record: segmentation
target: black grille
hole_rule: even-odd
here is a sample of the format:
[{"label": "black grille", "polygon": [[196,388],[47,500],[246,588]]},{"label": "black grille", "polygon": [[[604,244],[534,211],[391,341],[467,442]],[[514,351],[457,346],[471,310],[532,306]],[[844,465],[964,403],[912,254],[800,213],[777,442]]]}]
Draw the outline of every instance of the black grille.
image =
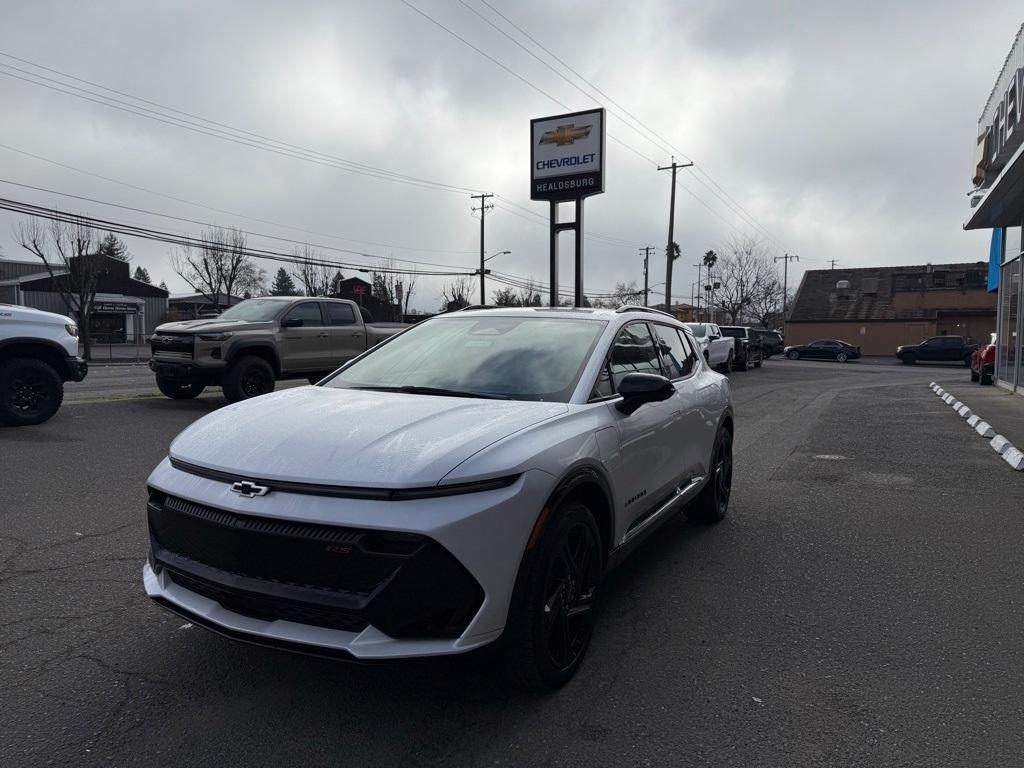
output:
[{"label": "black grille", "polygon": [[194,336],[190,334],[178,334],[162,332],[151,336],[150,343],[153,354],[167,353],[168,357],[192,359],[194,352]]},{"label": "black grille", "polygon": [[356,613],[336,608],[327,608],[303,602],[280,599],[240,590],[230,589],[176,570],[170,570],[170,576],[173,581],[186,589],[215,601],[225,608],[240,614],[269,621],[283,620],[360,633],[369,623]]},{"label": "black grille", "polygon": [[358,631],[370,623],[393,637],[458,637],[483,603],[483,590],[463,566],[437,542],[418,534],[361,529],[291,521],[240,514],[152,491],[148,508],[153,564],[157,569],[166,567],[174,581],[240,614],[271,620],[276,619]]}]

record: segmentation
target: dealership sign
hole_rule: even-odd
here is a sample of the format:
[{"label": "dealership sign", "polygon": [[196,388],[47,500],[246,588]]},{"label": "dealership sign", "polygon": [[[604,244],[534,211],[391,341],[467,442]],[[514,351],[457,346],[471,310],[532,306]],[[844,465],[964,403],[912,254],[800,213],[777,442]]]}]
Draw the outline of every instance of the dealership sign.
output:
[{"label": "dealership sign", "polygon": [[605,149],[604,108],[531,120],[531,199],[555,201],[577,199],[604,192],[603,172]]}]

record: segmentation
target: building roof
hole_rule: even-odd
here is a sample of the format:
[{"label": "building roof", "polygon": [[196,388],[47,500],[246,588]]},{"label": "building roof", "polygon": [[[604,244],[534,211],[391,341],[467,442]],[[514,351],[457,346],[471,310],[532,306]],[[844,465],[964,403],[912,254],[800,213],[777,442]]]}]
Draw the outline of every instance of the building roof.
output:
[{"label": "building roof", "polygon": [[[950,296],[950,309],[956,308],[959,289],[986,290],[987,263],[983,262],[965,263],[863,268],[857,269],[813,270],[805,272],[787,318],[788,322],[826,322],[872,320],[901,320],[934,318],[940,309],[899,309],[894,306],[894,294],[920,292],[947,292]],[[839,287],[844,280],[848,287]]]},{"label": "building roof", "polygon": [[[181,293],[179,294],[170,294],[168,298],[170,303],[181,304],[193,304],[202,305],[210,303],[210,299],[205,294],[199,293]],[[225,304],[232,306],[244,300],[245,299],[233,295],[229,297],[225,294],[219,293],[217,298],[218,300],[218,305]]]}]

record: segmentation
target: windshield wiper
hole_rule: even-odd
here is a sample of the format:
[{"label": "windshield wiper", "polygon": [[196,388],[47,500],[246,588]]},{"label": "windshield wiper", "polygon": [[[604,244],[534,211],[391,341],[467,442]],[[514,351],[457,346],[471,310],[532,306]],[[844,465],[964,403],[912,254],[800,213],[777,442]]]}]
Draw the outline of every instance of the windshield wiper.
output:
[{"label": "windshield wiper", "polygon": [[513,398],[503,394],[475,392],[425,386],[405,385],[401,386],[357,386],[352,389],[374,391],[397,392],[401,393],[473,398],[509,400]]}]

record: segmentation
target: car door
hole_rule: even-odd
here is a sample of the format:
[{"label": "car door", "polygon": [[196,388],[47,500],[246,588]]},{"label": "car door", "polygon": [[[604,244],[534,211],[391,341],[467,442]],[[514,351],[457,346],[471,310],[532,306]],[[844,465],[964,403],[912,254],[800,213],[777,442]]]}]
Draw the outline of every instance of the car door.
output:
[{"label": "car door", "polygon": [[[320,302],[315,300],[297,303],[288,310],[282,318],[281,341],[280,353],[282,369],[289,371],[322,371],[330,368],[326,360],[330,346],[330,331],[323,319]],[[299,325],[287,325],[297,321]]]},{"label": "car door", "polygon": [[324,302],[324,307],[330,327],[331,341],[327,370],[332,370],[363,352],[366,348],[366,333],[361,318],[356,313],[353,305],[343,302]]},{"label": "car door", "polygon": [[[629,416],[615,409],[615,401],[609,401],[607,407],[618,428],[620,444],[621,470],[618,474],[621,480],[617,490],[627,527],[649,510],[675,488],[686,461],[679,453],[675,418],[680,402],[674,397],[665,401],[645,404]],[[620,330],[610,348],[605,367],[597,383],[595,394],[600,397],[614,394],[622,380],[628,373],[645,373],[663,375],[659,354],[647,321],[630,322]]]},{"label": "car door", "polygon": [[713,435],[709,426],[710,403],[705,401],[708,394],[705,387],[705,379],[698,375],[701,370],[697,351],[686,336],[675,327],[660,323],[652,323],[651,326],[662,357],[662,365],[675,390],[674,400],[673,453],[680,458],[676,463],[676,486],[683,486],[696,476],[704,476],[707,472]]},{"label": "car door", "polygon": [[941,348],[942,337],[933,337],[921,343],[918,348],[918,360],[932,361],[941,359],[942,349]]}]

